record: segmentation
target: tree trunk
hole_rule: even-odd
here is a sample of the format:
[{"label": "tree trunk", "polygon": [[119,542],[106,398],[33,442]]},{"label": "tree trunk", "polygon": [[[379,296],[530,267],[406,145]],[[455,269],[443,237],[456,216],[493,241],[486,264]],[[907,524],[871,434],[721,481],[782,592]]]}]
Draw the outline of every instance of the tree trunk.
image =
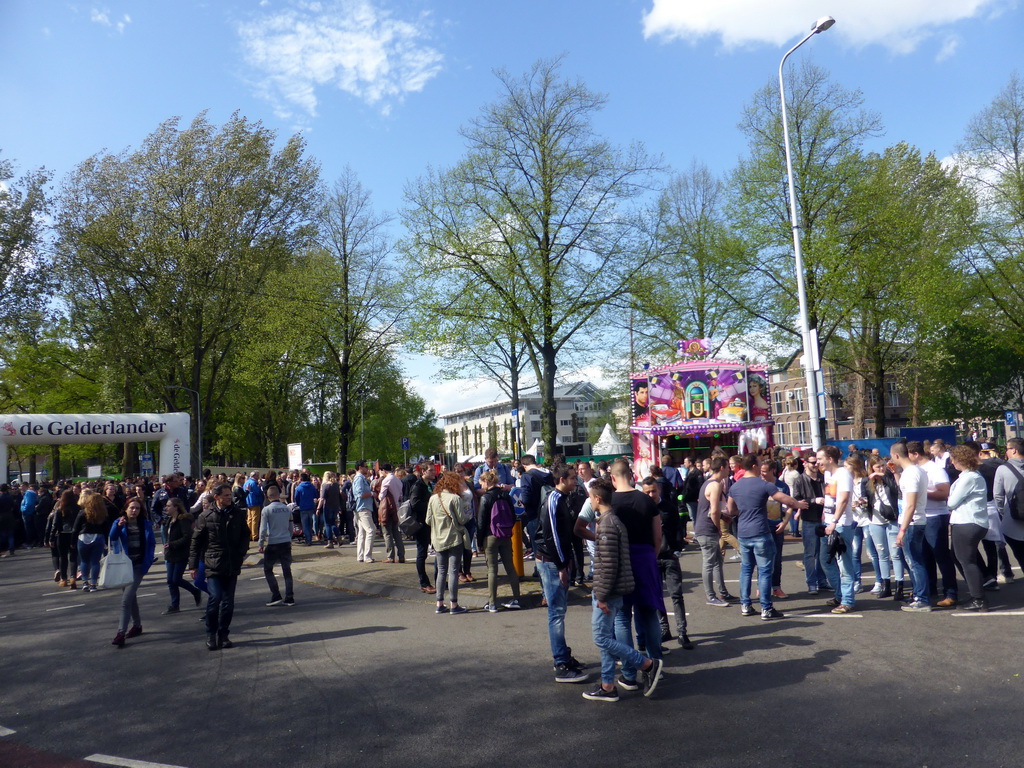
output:
[{"label": "tree trunk", "polygon": [[[122,447],[121,473],[123,477],[128,477],[137,473],[138,463],[137,458],[138,454],[137,447],[137,443],[131,442],[125,442]],[[132,394],[128,375],[126,371],[123,382],[124,410],[125,414],[134,412]]]},{"label": "tree trunk", "polygon": [[521,431],[519,425],[521,421],[519,411],[520,406],[519,389],[519,374],[517,361],[513,360],[510,370],[511,410],[515,412],[516,416],[512,419],[512,439],[511,452],[514,458],[519,459],[523,452]]},{"label": "tree trunk", "polygon": [[337,471],[339,475],[345,475],[347,468],[351,426],[351,384],[349,380],[349,365],[347,357],[343,355],[340,365],[339,376],[342,394],[337,436]]},{"label": "tree trunk", "polygon": [[50,454],[51,474],[50,478],[51,482],[56,482],[61,477],[60,462],[60,445],[50,445]]},{"label": "tree trunk", "polygon": [[556,353],[552,345],[548,342],[542,348],[543,371],[541,392],[542,400],[541,418],[542,422],[542,440],[545,446],[546,460],[547,465],[550,466],[557,452],[557,411],[555,397],[555,378],[557,369],[556,360]]},{"label": "tree trunk", "polygon": [[37,482],[37,454],[34,446],[30,446],[29,465],[29,482],[33,484]]},{"label": "tree trunk", "polygon": [[915,427],[919,426],[919,399],[920,391],[919,378],[915,375],[912,399],[911,422],[911,426]]},{"label": "tree trunk", "polygon": [[875,427],[875,438],[884,438],[887,424],[886,409],[886,391],[885,372],[881,359],[876,359],[873,374],[873,386],[876,392]]},{"label": "tree trunk", "polygon": [[865,379],[858,373],[853,376],[853,390],[852,437],[859,440],[865,436]]}]

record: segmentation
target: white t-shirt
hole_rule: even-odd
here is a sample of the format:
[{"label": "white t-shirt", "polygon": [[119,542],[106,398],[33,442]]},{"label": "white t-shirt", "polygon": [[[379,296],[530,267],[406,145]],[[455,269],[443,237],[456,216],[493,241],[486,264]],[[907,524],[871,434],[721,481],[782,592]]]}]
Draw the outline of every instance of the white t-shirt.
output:
[{"label": "white t-shirt", "polygon": [[853,493],[851,497],[851,504],[853,511],[853,518],[858,526],[864,526],[868,525],[872,522],[869,513],[869,509],[866,497],[863,493],[864,483],[862,479],[854,479],[853,484]]},{"label": "white t-shirt", "polygon": [[917,466],[912,465],[903,469],[899,484],[900,490],[904,498],[910,493],[917,492],[916,505],[910,525],[925,525],[928,482],[928,478],[924,470]]},{"label": "white t-shirt", "polygon": [[[853,477],[845,467],[840,467],[833,472],[825,472],[824,497],[825,501],[824,522],[827,526],[835,523],[846,526],[854,524],[851,508],[853,497]],[[842,519],[837,521],[835,515],[838,496],[840,490],[849,494],[849,501]]]},{"label": "white t-shirt", "polygon": [[[927,490],[930,492],[934,491],[939,484],[945,483],[950,484],[949,476],[943,467],[933,461],[924,463],[923,468],[927,477]],[[937,500],[927,499],[925,511],[927,517],[932,517],[940,515],[949,515],[949,510],[946,500]]]}]

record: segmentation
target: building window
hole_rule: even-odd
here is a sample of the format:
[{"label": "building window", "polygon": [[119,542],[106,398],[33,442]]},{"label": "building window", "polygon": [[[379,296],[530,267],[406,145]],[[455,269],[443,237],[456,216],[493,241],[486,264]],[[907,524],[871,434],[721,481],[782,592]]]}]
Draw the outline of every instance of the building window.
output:
[{"label": "building window", "polygon": [[773,393],[775,414],[782,414],[788,411],[784,393],[778,390]]},{"label": "building window", "polygon": [[886,383],[888,406],[894,408],[900,406],[900,400],[898,388],[896,382],[891,381]]},{"label": "building window", "polygon": [[[794,401],[793,412],[801,412],[805,410],[804,405],[804,388],[798,388],[794,390]],[[806,441],[800,440],[801,444]]]},{"label": "building window", "polygon": [[885,434],[886,438],[900,438],[900,428],[897,426],[887,426],[885,430]]},{"label": "building window", "polygon": [[562,427],[567,427],[571,426],[571,420],[567,419],[560,419],[559,422],[559,426]]},{"label": "building window", "polygon": [[877,394],[874,387],[868,387],[866,392],[868,405],[873,408],[877,406]]},{"label": "building window", "polygon": [[[786,424],[782,423],[776,423],[774,433],[776,443],[780,445],[788,445],[788,442],[786,438]],[[780,393],[776,393],[777,396]]]},{"label": "building window", "polygon": [[804,421],[797,422],[797,428],[798,436],[797,443],[801,445],[809,444],[808,429],[808,423]]}]

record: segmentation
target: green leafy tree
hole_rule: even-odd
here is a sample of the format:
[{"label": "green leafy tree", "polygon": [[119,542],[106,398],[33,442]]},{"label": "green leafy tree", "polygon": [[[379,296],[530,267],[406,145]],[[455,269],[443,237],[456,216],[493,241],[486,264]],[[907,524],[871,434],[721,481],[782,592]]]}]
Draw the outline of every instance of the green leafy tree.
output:
[{"label": "green leafy tree", "polygon": [[[467,281],[484,289],[491,305],[500,308],[494,316],[517,328],[525,344],[542,396],[542,432],[548,456],[557,452],[554,390],[561,356],[576,334],[618,303],[651,262],[653,251],[632,205],[650,188],[653,174],[661,169],[638,144],[621,151],[596,134],[592,121],[606,100],[583,85],[560,77],[561,60],[539,62],[522,78],[498,71],[503,96],[461,131],[468,147],[463,160],[447,170],[430,172],[408,188],[405,221],[409,233],[409,249],[419,261],[421,273],[437,276],[437,289],[453,297]],[[525,279],[510,284],[506,277],[515,270]]]},{"label": "green leafy tree", "polygon": [[[971,243],[974,200],[955,169],[945,169],[933,153],[923,157],[917,148],[901,143],[864,157],[862,176],[853,183],[846,199],[847,214],[838,231],[825,233],[834,244],[842,267],[834,293],[836,302],[846,309],[826,351],[828,360],[860,378],[875,395],[875,435],[883,436],[887,420],[886,383],[898,378],[909,384],[921,361],[919,354],[936,328],[946,324],[949,306],[970,304],[969,284],[957,271],[961,253]],[[855,403],[855,421],[862,421],[862,413]]]},{"label": "green leafy tree", "polygon": [[[135,152],[94,156],[76,168],[62,190],[57,224],[57,269],[71,321],[80,340],[124,361],[128,390],[138,389],[169,410],[190,399],[189,393],[167,388],[177,384],[199,392],[204,427],[215,435],[223,406],[239,407],[226,401],[235,354],[240,344],[252,342],[250,331],[262,307],[258,297],[267,279],[280,272],[313,236],[319,172],[315,163],[304,156],[304,141],[296,135],[275,149],[275,133],[236,114],[223,126],[212,125],[203,113],[182,130],[176,118],[163,123]],[[193,465],[196,469],[204,435],[196,434],[197,420],[193,418]]]},{"label": "green leafy tree", "polygon": [[727,223],[724,209],[726,190],[722,181],[714,177],[705,165],[695,161],[687,172],[674,177],[660,197],[658,208],[657,244],[657,267],[638,281],[633,303],[641,319],[635,326],[640,352],[670,359],[675,355],[677,340],[687,338],[712,338],[715,353],[733,339],[750,331],[752,318],[744,308],[752,302],[743,284],[741,265],[746,256],[745,245]]},{"label": "green leafy tree", "polygon": [[[818,333],[819,347],[824,349],[849,312],[849,305],[842,302],[845,291],[844,252],[836,237],[849,222],[848,199],[856,182],[864,172],[861,149],[865,141],[882,133],[879,116],[864,109],[862,92],[845,88],[831,80],[825,70],[805,60],[786,70],[786,89],[796,195],[804,258],[809,326]],[[749,156],[740,162],[732,178],[735,224],[749,240],[750,254],[740,264],[750,300],[736,297],[747,311],[774,330],[777,337],[784,340],[800,336],[800,327],[793,321],[798,313],[787,178],[778,86],[775,80],[759,90],[745,110],[739,127],[748,140]]]},{"label": "green leafy tree", "polygon": [[972,184],[980,206],[980,214],[973,245],[965,254],[976,274],[992,316],[999,326],[1009,331],[1013,346],[1024,350],[1024,80],[1015,72],[992,102],[969,122],[959,149],[958,160],[962,171]]},{"label": "green leafy tree", "polygon": [[3,300],[0,304],[0,331],[7,344],[16,343],[14,337],[34,333],[47,309],[44,292],[46,259],[42,247],[45,215],[50,211],[46,187],[50,177],[45,168],[31,171],[16,179],[14,164],[0,157],[0,272],[2,276]]}]

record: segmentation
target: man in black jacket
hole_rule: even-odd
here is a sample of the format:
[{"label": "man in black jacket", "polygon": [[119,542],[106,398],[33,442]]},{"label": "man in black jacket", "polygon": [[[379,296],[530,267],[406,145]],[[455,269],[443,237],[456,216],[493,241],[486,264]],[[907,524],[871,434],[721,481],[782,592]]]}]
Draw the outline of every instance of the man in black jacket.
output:
[{"label": "man in black jacket", "polygon": [[588,677],[579,662],[573,658],[565,640],[564,621],[567,606],[570,566],[572,558],[573,518],[568,504],[569,496],[576,488],[575,471],[567,465],[561,464],[554,467],[551,474],[555,489],[542,501],[538,510],[538,522],[534,543],[534,554],[545,598],[548,604],[548,631],[555,673],[555,682],[576,683],[587,681]]},{"label": "man in black jacket", "polygon": [[814,595],[821,589],[827,590],[831,588],[826,575],[820,564],[820,551],[823,541],[816,531],[823,519],[824,478],[817,464],[817,457],[812,455],[803,460],[803,471],[799,473],[790,490],[795,499],[809,502],[809,508],[799,512],[805,576],[809,594]]},{"label": "man in black jacket", "polygon": [[[412,514],[420,526],[414,537],[417,545],[416,564],[417,573],[422,591],[433,595],[436,591],[426,573],[425,564],[430,545],[430,529],[426,522],[427,505],[431,494],[435,477],[435,468],[431,462],[425,461],[419,465],[418,476],[412,486],[409,497]],[[435,581],[437,564],[435,560]]]},{"label": "man in black jacket", "polygon": [[214,490],[214,505],[200,514],[196,522],[191,543],[189,566],[193,580],[197,577],[200,558],[204,563],[209,595],[206,612],[207,648],[212,651],[233,646],[228,636],[233,612],[236,583],[250,542],[246,510],[233,504],[232,485],[222,482]]},{"label": "man in black jacket", "polygon": [[[662,525],[662,545],[656,556],[663,585],[673,604],[679,645],[686,650],[692,650],[694,646],[687,633],[687,625],[686,612],[682,589],[682,574],[678,558],[674,552],[681,550],[682,540],[680,529],[682,524],[676,503],[664,495],[664,484],[653,474],[657,467],[652,467],[652,476],[644,479],[642,483],[642,492],[652,499],[657,507]],[[660,611],[661,640],[663,644],[672,638],[667,612]]]}]

